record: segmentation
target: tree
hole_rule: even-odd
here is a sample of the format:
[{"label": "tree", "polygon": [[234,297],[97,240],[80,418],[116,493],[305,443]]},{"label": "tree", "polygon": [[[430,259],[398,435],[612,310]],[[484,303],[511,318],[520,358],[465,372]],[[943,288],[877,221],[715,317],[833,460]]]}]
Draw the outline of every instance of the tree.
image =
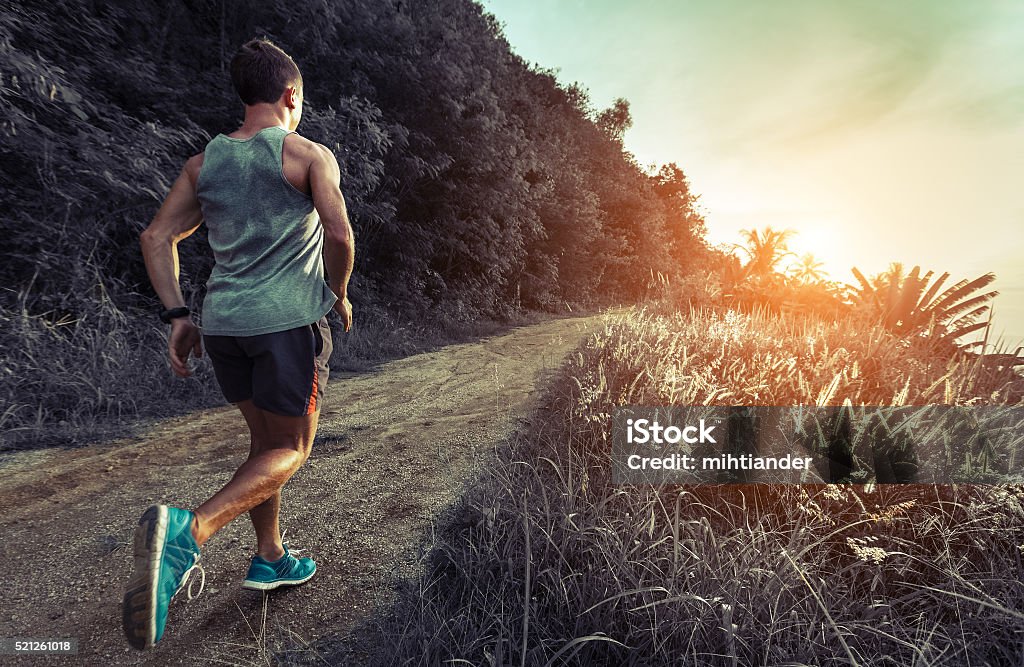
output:
[{"label": "tree", "polygon": [[799,260],[790,266],[790,277],[795,280],[800,284],[816,284],[824,282],[827,278],[827,272],[823,271],[824,263],[819,261],[812,253],[804,253]]},{"label": "tree", "polygon": [[597,127],[608,136],[617,142],[622,142],[625,133],[632,125],[632,119],[628,101],[623,98],[617,98],[614,102],[612,106],[598,114],[596,121]]},{"label": "tree", "polygon": [[777,273],[777,266],[786,257],[794,254],[788,250],[787,241],[796,233],[789,229],[778,231],[768,226],[759,232],[755,229],[749,230],[740,230],[746,244],[734,246],[745,253],[749,259],[747,266],[749,274],[761,278],[768,278]]},{"label": "tree", "polygon": [[709,258],[709,250],[705,242],[706,228],[704,217],[696,208],[700,196],[693,193],[690,183],[682,169],[672,161],[659,169],[651,178],[655,192],[662,201],[666,212],[666,221],[672,241],[672,255],[683,267],[706,263]]}]

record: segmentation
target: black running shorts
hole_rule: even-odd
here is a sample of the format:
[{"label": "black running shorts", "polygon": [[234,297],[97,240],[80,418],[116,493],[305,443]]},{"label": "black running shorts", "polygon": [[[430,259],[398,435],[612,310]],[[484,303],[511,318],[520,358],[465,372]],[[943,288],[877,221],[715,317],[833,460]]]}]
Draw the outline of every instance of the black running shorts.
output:
[{"label": "black running shorts", "polygon": [[333,348],[331,333],[326,316],[311,324],[279,332],[250,336],[203,335],[204,347],[211,360],[217,380],[227,401],[234,403],[250,399],[256,407],[280,415],[299,416],[312,414],[320,409],[329,373],[328,361]]}]

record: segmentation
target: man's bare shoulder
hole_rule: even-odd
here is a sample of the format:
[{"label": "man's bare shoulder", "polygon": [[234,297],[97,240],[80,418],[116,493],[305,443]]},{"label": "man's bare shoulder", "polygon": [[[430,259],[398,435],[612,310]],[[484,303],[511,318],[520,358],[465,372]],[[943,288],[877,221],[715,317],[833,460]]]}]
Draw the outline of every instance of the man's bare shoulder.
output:
[{"label": "man's bare shoulder", "polygon": [[183,168],[183,171],[192,183],[193,187],[196,185],[203,162],[204,156],[204,152],[194,155],[187,160]]},{"label": "man's bare shoulder", "polygon": [[328,170],[328,173],[336,173],[340,167],[337,159],[333,151],[327,147],[319,143],[315,143],[316,148],[321,165]]},{"label": "man's bare shoulder", "polygon": [[292,155],[306,159],[311,163],[315,161],[319,161],[329,157],[333,157],[333,153],[325,146],[293,132],[289,134],[285,137],[285,144],[286,148]]}]

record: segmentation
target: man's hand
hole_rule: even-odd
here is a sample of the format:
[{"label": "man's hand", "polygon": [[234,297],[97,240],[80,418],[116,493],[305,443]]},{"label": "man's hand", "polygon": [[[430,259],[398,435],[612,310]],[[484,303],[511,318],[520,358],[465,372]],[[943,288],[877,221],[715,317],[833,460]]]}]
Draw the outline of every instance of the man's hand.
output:
[{"label": "man's hand", "polygon": [[352,324],[352,306],[347,297],[345,297],[336,301],[332,309],[342,318],[345,332],[349,332]]},{"label": "man's hand", "polygon": [[193,374],[187,364],[190,352],[197,358],[202,357],[202,348],[200,331],[188,317],[171,319],[172,329],[169,339],[169,354],[171,366],[175,374],[181,377],[187,377]]}]

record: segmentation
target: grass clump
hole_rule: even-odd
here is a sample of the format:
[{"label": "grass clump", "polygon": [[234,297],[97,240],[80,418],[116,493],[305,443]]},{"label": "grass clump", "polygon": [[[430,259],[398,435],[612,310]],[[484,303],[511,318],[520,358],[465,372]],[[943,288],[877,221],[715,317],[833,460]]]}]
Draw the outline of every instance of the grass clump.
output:
[{"label": "grass clump", "polygon": [[22,292],[8,304],[0,304],[0,366],[3,412],[0,416],[0,450],[80,444],[122,432],[130,422],[141,417],[163,416],[222,402],[210,365],[198,364],[192,377],[182,379],[173,377],[167,359],[167,328],[153,315],[119,307],[108,295],[107,287],[96,275],[92,283],[91,306],[87,311],[59,307],[41,312],[28,296],[30,289]]}]

